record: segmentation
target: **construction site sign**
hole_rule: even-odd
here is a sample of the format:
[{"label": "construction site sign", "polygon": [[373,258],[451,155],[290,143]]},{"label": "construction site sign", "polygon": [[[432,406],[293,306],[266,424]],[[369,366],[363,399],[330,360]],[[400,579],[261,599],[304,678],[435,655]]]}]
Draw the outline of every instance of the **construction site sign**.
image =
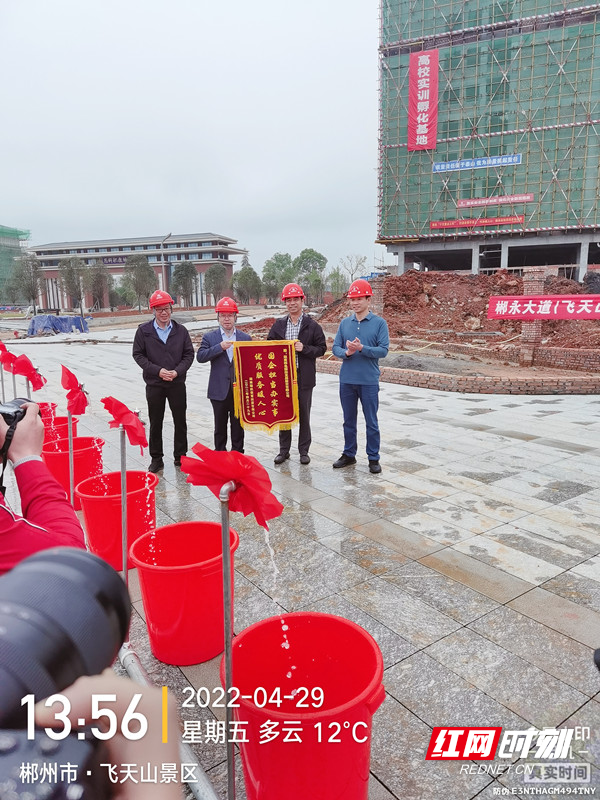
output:
[{"label": "construction site sign", "polygon": [[487,318],[492,319],[517,319],[523,321],[545,319],[549,320],[568,319],[600,319],[600,295],[576,295],[538,296],[490,296]]},{"label": "construction site sign", "polygon": [[445,220],[432,220],[430,223],[430,229],[441,229],[459,227],[472,227],[491,226],[507,224],[522,224],[524,220],[524,215],[511,215],[500,217],[486,217],[467,219]]}]

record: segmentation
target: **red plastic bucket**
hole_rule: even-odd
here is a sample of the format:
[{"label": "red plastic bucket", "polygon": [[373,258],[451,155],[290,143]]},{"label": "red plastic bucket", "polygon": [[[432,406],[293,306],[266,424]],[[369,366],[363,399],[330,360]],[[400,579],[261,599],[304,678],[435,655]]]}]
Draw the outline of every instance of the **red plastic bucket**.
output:
[{"label": "red plastic bucket", "polygon": [[[98,437],[75,437],[73,441],[74,487],[86,478],[100,474],[102,470],[102,448],[104,444],[104,440]],[[69,473],[69,443],[67,438],[45,443],[42,450],[42,457],[48,468],[64,489],[68,497],[70,492]],[[75,494],[73,504],[76,511],[81,509],[80,498]]]},{"label": "red plastic bucket", "polygon": [[[105,560],[116,570],[122,570],[122,518],[121,495],[121,472],[111,472],[83,480],[75,487],[75,492],[81,503],[85,524],[88,546],[91,551]],[[129,546],[142,535],[155,528],[156,522],[155,489],[159,479],[157,475],[144,471],[126,471],[127,533]],[[128,557],[128,567],[134,567],[130,557]]]},{"label": "red plastic bucket", "polygon": [[[232,692],[235,719],[247,724],[241,726],[248,741],[239,741],[248,800],[368,800],[368,790],[372,716],[385,698],[382,655],[376,642],[364,629],[349,620],[328,614],[299,612],[266,619],[243,630],[233,641],[233,685],[240,693]],[[277,724],[268,726],[276,737],[268,741],[263,726],[269,721]],[[224,683],[224,659],[221,664],[221,682]]]},{"label": "red plastic bucket", "polygon": [[[158,528],[138,538],[130,548],[131,559],[138,568],[143,602],[151,649],[156,658],[168,664],[187,665],[205,662],[224,650],[224,622],[223,597],[221,524],[212,522],[182,522]],[[230,527],[231,579],[233,592],[233,554],[239,543],[238,534]]]},{"label": "red plastic bucket", "polygon": [[[42,419],[45,428],[44,445],[50,442],[65,438],[68,439],[68,416],[54,416],[44,418],[42,415]],[[77,437],[77,425],[79,421],[77,417],[72,417],[72,423],[73,437]]]},{"label": "red plastic bucket", "polygon": [[57,403],[47,402],[39,402],[40,415],[45,425],[49,419],[50,420],[54,418],[57,406]]}]

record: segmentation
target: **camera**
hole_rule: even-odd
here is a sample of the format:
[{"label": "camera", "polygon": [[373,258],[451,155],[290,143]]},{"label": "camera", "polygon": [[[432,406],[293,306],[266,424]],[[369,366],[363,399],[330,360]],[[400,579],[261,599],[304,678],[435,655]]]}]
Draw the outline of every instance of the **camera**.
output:
[{"label": "camera", "polygon": [[[105,561],[83,550],[61,547],[39,552],[22,561],[0,579],[0,800],[22,797],[53,799],[102,800],[112,795],[107,776],[103,775],[99,764],[108,760],[104,748],[80,731],[57,741],[37,730],[33,736],[29,727],[26,731],[27,709],[22,702],[25,695],[34,695],[35,702],[66,688],[82,675],[95,675],[112,664],[127,634],[131,612],[130,600],[123,580]],[[66,782],[62,773],[51,765],[68,764],[73,767]],[[28,779],[34,771],[47,777],[44,781],[32,784]],[[6,403],[0,407],[0,413],[5,414]]]},{"label": "camera", "polygon": [[13,423],[18,423],[25,416],[26,410],[22,408],[26,404],[32,402],[26,398],[17,398],[0,404],[0,414],[9,426]]}]

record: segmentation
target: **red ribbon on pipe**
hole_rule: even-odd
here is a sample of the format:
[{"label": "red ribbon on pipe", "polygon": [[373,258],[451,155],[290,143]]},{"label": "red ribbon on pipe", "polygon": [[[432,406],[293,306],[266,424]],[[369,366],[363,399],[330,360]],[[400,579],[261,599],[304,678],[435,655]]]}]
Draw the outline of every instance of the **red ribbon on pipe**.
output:
[{"label": "red ribbon on pipe", "polygon": [[0,362],[5,370],[9,373],[13,373],[13,365],[17,357],[12,353],[5,348],[0,353]]},{"label": "red ribbon on pipe", "polygon": [[61,365],[62,371],[61,384],[64,389],[67,389],[67,410],[73,414],[80,415],[84,414],[85,410],[89,403],[89,399],[87,393],[83,390],[83,386],[78,380],[74,374],[63,365]]},{"label": "red ribbon on pipe", "polygon": [[40,389],[46,384],[46,380],[33,365],[29,358],[25,355],[20,355],[14,359],[11,366],[13,374],[25,377],[30,382],[32,390],[36,391]]},{"label": "red ribbon on pipe", "polygon": [[182,471],[188,474],[187,483],[206,486],[218,498],[222,487],[228,481],[234,481],[238,487],[229,495],[229,507],[231,511],[241,512],[245,516],[254,512],[257,523],[268,530],[267,520],[280,516],[284,507],[271,492],[272,485],[266,469],[254,458],[235,451],[215,451],[197,442],[191,449],[199,458],[182,457]]},{"label": "red ribbon on pipe", "polygon": [[126,432],[130,445],[139,444],[142,455],[144,448],[148,446],[145,430],[143,424],[137,415],[121,402],[110,396],[100,399],[106,410],[113,416],[113,420],[109,424],[109,428],[117,428],[122,425]]}]

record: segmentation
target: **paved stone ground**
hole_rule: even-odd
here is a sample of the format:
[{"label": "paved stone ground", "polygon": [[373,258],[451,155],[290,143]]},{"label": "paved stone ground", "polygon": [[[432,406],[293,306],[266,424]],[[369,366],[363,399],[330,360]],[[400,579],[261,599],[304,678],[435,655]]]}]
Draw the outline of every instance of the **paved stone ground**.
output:
[{"label": "paved stone ground", "polygon": [[[597,396],[534,397],[459,395],[386,384],[381,385],[382,475],[369,475],[362,432],[358,465],[336,472],[330,466],[342,451],[342,422],[335,377],[321,374],[314,394],[312,463],[301,467],[296,454],[280,468],[273,465],[278,440],[263,433],[247,433],[246,450],[267,468],[276,494],[286,506],[283,515],[272,523],[269,537],[252,519],[231,515],[241,540],[236,556],[235,631],[270,615],[303,609],[331,612],[353,619],[372,633],[384,653],[387,699],[374,718],[370,799],[489,800],[503,789],[522,788],[523,777],[501,760],[501,775],[460,774],[460,763],[424,761],[433,726],[499,726],[512,730],[549,726],[590,726],[592,740],[573,742],[574,759],[591,763],[591,788],[600,787],[600,677],[592,662],[592,650],[600,645],[600,444]],[[85,383],[93,408],[80,420],[80,434],[96,433],[105,438],[104,470],[119,469],[117,432],[111,431],[100,398],[109,393],[130,406],[145,409],[142,375],[129,356],[133,330],[114,341],[94,345],[19,341],[10,350],[27,353],[49,382],[35,399],[59,401],[59,412],[65,413],[64,391],[60,387],[60,363],[64,363]],[[199,519],[218,521],[219,502],[204,488],[190,486],[169,459],[157,491],[157,524]],[[187,668],[167,667],[150,655],[139,592],[133,575],[131,592],[136,605],[131,638],[156,683],[166,683],[180,696],[184,685],[216,687],[218,660]],[[205,396],[209,367],[195,363],[188,376],[190,441],[212,445],[212,409]],[[224,747],[206,744],[199,748],[200,759],[221,796],[225,797]],[[128,448],[128,465],[134,469],[147,467],[137,448]],[[171,424],[166,422],[166,443],[172,442]],[[240,779],[238,797],[245,798]]]}]

